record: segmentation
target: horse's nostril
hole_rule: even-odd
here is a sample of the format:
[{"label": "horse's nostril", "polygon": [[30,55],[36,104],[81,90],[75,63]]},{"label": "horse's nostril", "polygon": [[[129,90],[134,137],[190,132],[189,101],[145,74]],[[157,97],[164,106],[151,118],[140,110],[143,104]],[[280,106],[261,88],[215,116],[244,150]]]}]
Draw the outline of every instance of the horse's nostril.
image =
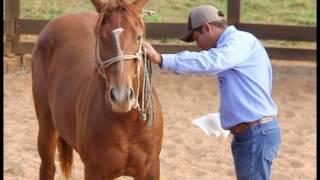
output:
[{"label": "horse's nostril", "polygon": [[133,88],[130,88],[129,95],[129,99],[133,99],[134,97],[134,93]]},{"label": "horse's nostril", "polygon": [[112,101],[116,101],[116,99],[112,88],[110,91],[110,95],[109,93],[110,97],[110,98]]}]

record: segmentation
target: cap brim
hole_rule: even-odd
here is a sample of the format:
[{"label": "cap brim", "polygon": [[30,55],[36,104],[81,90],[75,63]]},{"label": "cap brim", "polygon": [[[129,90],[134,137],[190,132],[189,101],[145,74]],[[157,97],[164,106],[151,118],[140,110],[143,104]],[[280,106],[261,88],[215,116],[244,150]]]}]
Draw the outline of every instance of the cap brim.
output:
[{"label": "cap brim", "polygon": [[182,37],[181,35],[179,39],[186,42],[193,42],[194,41],[193,36],[193,32],[188,30],[188,31],[183,34],[182,33]]}]

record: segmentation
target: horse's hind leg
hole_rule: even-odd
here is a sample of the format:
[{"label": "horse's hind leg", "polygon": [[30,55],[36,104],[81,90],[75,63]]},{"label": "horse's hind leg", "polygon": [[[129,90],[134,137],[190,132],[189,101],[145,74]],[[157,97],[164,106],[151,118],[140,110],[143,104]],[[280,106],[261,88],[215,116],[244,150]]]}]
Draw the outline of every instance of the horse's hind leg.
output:
[{"label": "horse's hind leg", "polygon": [[55,169],[54,158],[57,144],[58,134],[53,124],[51,113],[47,100],[45,93],[40,93],[42,89],[35,86],[37,81],[33,81],[34,85],[33,90],[33,94],[36,114],[37,116],[39,128],[38,135],[38,143],[37,141],[38,148],[38,152],[40,156],[41,160],[39,178],[41,180],[54,180]]},{"label": "horse's hind leg", "polygon": [[47,116],[45,120],[44,119],[40,120],[39,118],[39,122],[38,143],[38,151],[41,159],[40,172],[39,177],[40,175],[40,180],[52,180],[54,179],[55,171],[55,167],[54,160],[57,143],[58,134],[57,133],[52,124],[52,122],[51,117]]},{"label": "horse's hind leg", "polygon": [[33,97],[35,108],[36,115],[38,120],[39,127],[38,136],[38,150],[41,160],[40,171],[39,176],[40,180],[53,180],[55,172],[54,158],[57,144],[58,134],[54,126],[48,101],[47,82],[46,73],[48,70],[48,65],[50,61],[52,45],[52,40],[50,40],[50,36],[48,36],[44,33],[43,35],[40,35],[38,41],[35,45],[32,55],[32,89]]},{"label": "horse's hind leg", "polygon": [[54,158],[57,144],[58,134],[54,127],[51,115],[51,112],[45,97],[44,93],[40,93],[41,89],[36,87],[36,81],[33,81],[34,85],[33,90],[33,94],[36,114],[37,116],[39,128],[38,135],[38,143],[37,141],[38,148],[38,152],[40,156],[41,160],[39,178],[41,180],[54,180],[55,169]]}]

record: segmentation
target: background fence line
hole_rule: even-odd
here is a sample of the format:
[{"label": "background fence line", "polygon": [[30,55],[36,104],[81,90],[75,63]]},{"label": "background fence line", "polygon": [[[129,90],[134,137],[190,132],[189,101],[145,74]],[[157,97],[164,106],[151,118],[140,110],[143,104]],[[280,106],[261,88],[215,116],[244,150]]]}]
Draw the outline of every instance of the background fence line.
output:
[{"label": "background fence line", "polygon": [[[301,26],[262,24],[242,23],[240,22],[241,12],[241,0],[228,0],[227,15],[228,24],[236,26],[240,30],[250,32],[260,39],[269,40],[282,40],[295,41],[316,42],[316,26]],[[4,22],[4,31],[5,35],[4,50],[5,53],[24,54],[31,53],[35,42],[20,42],[20,36],[25,34],[38,35],[42,29],[50,20],[20,19],[20,0],[5,0],[6,10],[5,8],[6,14]],[[266,46],[266,49],[271,59],[303,60],[308,61],[316,61],[316,49],[308,48],[272,47]],[[146,23],[146,37],[153,39],[161,39],[176,38],[181,34],[181,30],[187,28],[185,23]],[[175,44],[153,44],[156,49],[161,53],[175,53],[184,50],[200,50],[195,45]]]}]

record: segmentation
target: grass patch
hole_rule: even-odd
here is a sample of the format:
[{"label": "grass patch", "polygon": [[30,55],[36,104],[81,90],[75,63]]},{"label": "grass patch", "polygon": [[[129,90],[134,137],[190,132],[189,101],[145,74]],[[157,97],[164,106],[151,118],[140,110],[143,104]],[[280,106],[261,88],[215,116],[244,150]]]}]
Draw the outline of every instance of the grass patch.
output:
[{"label": "grass patch", "polygon": [[[241,13],[241,22],[251,23],[270,24],[295,25],[316,26],[316,0],[266,0],[262,1],[258,0],[242,0]],[[189,12],[198,5],[207,4],[213,5],[222,10],[227,17],[227,0],[196,0],[150,0],[146,5],[145,9],[154,11],[156,13],[152,16],[145,16],[144,18],[145,22],[186,22]],[[45,19],[49,20],[63,14],[85,11],[95,11],[94,7],[89,0],[20,0],[21,6],[20,18],[37,19]],[[263,44],[267,46],[280,46],[316,48],[316,43],[301,42],[295,41],[286,41],[262,40]],[[183,42],[177,39],[170,39],[152,40],[149,41],[156,43],[179,44],[184,44]],[[5,5],[4,0],[2,5]],[[3,13],[5,16],[5,11]]]},{"label": "grass patch", "polygon": [[162,22],[162,18],[161,14],[158,13],[158,12],[154,12],[156,13],[151,16],[144,16],[144,21],[147,22]]},{"label": "grass patch", "polygon": [[[258,23],[266,23],[275,24],[316,26],[316,0],[266,0],[262,1],[254,0],[242,0],[241,22]],[[147,4],[145,8],[156,12],[155,16],[145,17],[146,22],[187,22],[187,17],[192,8],[202,4],[207,4],[214,5],[220,9],[227,15],[227,0],[196,0],[198,1],[190,0],[150,0]],[[51,19],[63,14],[82,11],[93,11],[95,10],[90,0],[21,0],[21,18],[42,19]]]},{"label": "grass patch", "polygon": [[161,17],[158,21],[158,19],[151,19],[154,21],[150,21],[150,20],[146,18],[146,22],[186,22],[187,20],[188,15],[192,9],[193,8],[199,5],[204,4],[208,4],[215,5],[219,8],[224,8],[225,1],[223,0],[218,0],[213,3],[213,1],[207,0],[200,0],[196,1],[188,0],[160,0],[156,1],[149,1],[145,8],[148,9],[155,11]]},{"label": "grass patch", "polygon": [[[95,10],[93,6],[89,0],[67,0],[69,1],[61,0],[21,0],[21,17],[31,19],[51,19],[56,17],[60,15],[74,12],[87,11],[93,11]],[[193,7],[203,4],[209,4],[214,5],[226,12],[226,0],[218,0],[214,3],[209,0],[200,0],[196,1],[188,0],[159,0],[157,1],[149,1],[145,8],[157,12],[154,16],[149,17],[145,17],[145,22],[186,22],[186,18]]]},{"label": "grass patch", "polygon": [[242,9],[242,13],[241,22],[259,23],[278,24],[293,25],[297,25],[316,26],[316,1],[312,0],[267,0],[263,1],[251,0],[243,0]]},{"label": "grass patch", "polygon": [[49,20],[54,18],[60,15],[69,13],[85,11],[93,11],[95,10],[93,6],[89,0],[72,0],[68,1],[62,0],[22,0],[20,1],[21,11],[21,17],[23,18],[36,19],[44,19]]}]

